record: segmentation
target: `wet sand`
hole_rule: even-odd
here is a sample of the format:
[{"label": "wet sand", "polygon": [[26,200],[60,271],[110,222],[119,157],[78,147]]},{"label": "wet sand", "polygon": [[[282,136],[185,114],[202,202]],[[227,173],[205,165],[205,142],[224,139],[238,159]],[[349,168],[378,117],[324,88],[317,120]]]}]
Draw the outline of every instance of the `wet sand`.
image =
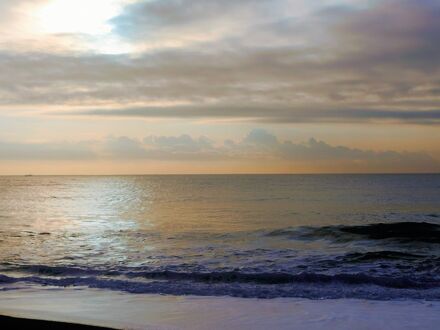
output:
[{"label": "wet sand", "polygon": [[[224,297],[169,296],[140,294],[136,295],[95,289],[64,289],[32,286],[27,288],[0,292],[0,314],[29,319],[50,320],[68,323],[59,328],[66,329],[70,325],[70,329],[91,329],[95,328],[80,326],[75,323],[87,324],[116,329],[204,330],[209,329],[222,330],[247,329],[251,330],[280,329],[317,330],[323,329],[334,330],[350,330],[354,329],[365,330],[375,329],[402,330],[437,329],[440,321],[440,301],[373,301],[354,299],[316,300],[286,298],[268,299],[250,299]],[[27,320],[18,320],[14,322],[28,322],[24,328],[34,328],[39,321]],[[14,325],[7,327],[0,323],[1,328],[21,328]],[[58,323],[50,323],[50,328],[57,328]]]},{"label": "wet sand", "polygon": [[7,316],[0,316],[0,327],[3,329],[21,329],[19,328],[28,329],[36,329],[40,328],[49,329],[55,329],[74,330],[72,329],[81,330],[109,330],[115,328],[110,328],[79,324],[75,323],[70,323],[40,320],[23,318],[19,318]]}]

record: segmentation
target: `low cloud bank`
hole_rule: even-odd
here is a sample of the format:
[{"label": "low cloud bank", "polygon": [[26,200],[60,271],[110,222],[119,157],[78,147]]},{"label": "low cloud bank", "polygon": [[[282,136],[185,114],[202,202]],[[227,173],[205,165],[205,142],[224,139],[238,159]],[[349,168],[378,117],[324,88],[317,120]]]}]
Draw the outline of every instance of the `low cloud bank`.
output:
[{"label": "low cloud bank", "polygon": [[121,160],[140,161],[155,160],[176,162],[181,161],[241,161],[245,162],[261,160],[267,162],[291,164],[299,163],[306,164],[321,164],[324,170],[328,164],[338,164],[344,168],[378,171],[395,171],[436,172],[440,170],[440,163],[427,153],[421,152],[376,151],[351,148],[344,146],[334,146],[322,141],[312,138],[305,142],[281,141],[278,137],[263,129],[254,129],[239,141],[227,140],[221,142],[215,141],[203,136],[195,138],[188,135],[172,136],[148,136],[143,139],[135,139],[124,136],[118,137],[108,137],[103,140],[77,142],[47,143],[0,143],[0,160]]}]

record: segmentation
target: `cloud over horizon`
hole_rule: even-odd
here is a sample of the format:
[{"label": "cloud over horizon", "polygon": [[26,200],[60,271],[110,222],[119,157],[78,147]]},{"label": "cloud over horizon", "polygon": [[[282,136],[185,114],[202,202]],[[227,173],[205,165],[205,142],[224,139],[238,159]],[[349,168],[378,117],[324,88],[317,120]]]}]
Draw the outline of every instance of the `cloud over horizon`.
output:
[{"label": "cloud over horizon", "polygon": [[[0,142],[0,160],[89,160],[142,161],[155,160],[175,162],[188,161],[192,162],[229,161],[257,161],[311,164],[315,166],[321,162],[321,170],[331,169],[334,164],[338,164],[353,171],[359,170],[376,172],[400,171],[421,172],[438,171],[440,167],[440,162],[424,152],[415,152],[377,151],[348,148],[344,146],[333,146],[325,142],[310,138],[307,142],[280,141],[278,137],[263,129],[254,129],[238,141],[227,139],[223,141],[215,141],[203,136],[196,138],[189,135],[171,136],[147,136],[143,139],[136,139],[125,136],[115,137],[111,136],[101,140],[73,142],[49,143],[16,143]],[[255,169],[259,168],[255,162]]]}]

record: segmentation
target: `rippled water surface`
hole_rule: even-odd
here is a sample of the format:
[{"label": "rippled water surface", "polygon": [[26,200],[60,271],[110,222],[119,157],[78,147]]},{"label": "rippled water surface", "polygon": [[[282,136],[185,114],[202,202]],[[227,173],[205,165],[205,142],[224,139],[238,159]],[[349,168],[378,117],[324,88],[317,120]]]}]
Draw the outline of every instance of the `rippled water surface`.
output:
[{"label": "rippled water surface", "polygon": [[25,285],[94,287],[136,293],[190,294],[272,298],[281,296],[319,298],[356,297],[376,299],[427,299],[440,300],[440,175],[225,175],[221,176],[124,176],[88,177],[0,177],[0,284],[6,289],[18,289]]}]

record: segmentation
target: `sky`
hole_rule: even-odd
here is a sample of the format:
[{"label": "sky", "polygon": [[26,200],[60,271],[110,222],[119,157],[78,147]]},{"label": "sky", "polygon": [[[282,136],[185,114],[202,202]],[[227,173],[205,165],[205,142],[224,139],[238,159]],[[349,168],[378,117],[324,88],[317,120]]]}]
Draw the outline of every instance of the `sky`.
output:
[{"label": "sky", "polygon": [[0,0],[0,174],[123,174],[184,173],[365,173],[440,172],[440,2],[436,0],[331,0],[324,1],[272,0]]}]

